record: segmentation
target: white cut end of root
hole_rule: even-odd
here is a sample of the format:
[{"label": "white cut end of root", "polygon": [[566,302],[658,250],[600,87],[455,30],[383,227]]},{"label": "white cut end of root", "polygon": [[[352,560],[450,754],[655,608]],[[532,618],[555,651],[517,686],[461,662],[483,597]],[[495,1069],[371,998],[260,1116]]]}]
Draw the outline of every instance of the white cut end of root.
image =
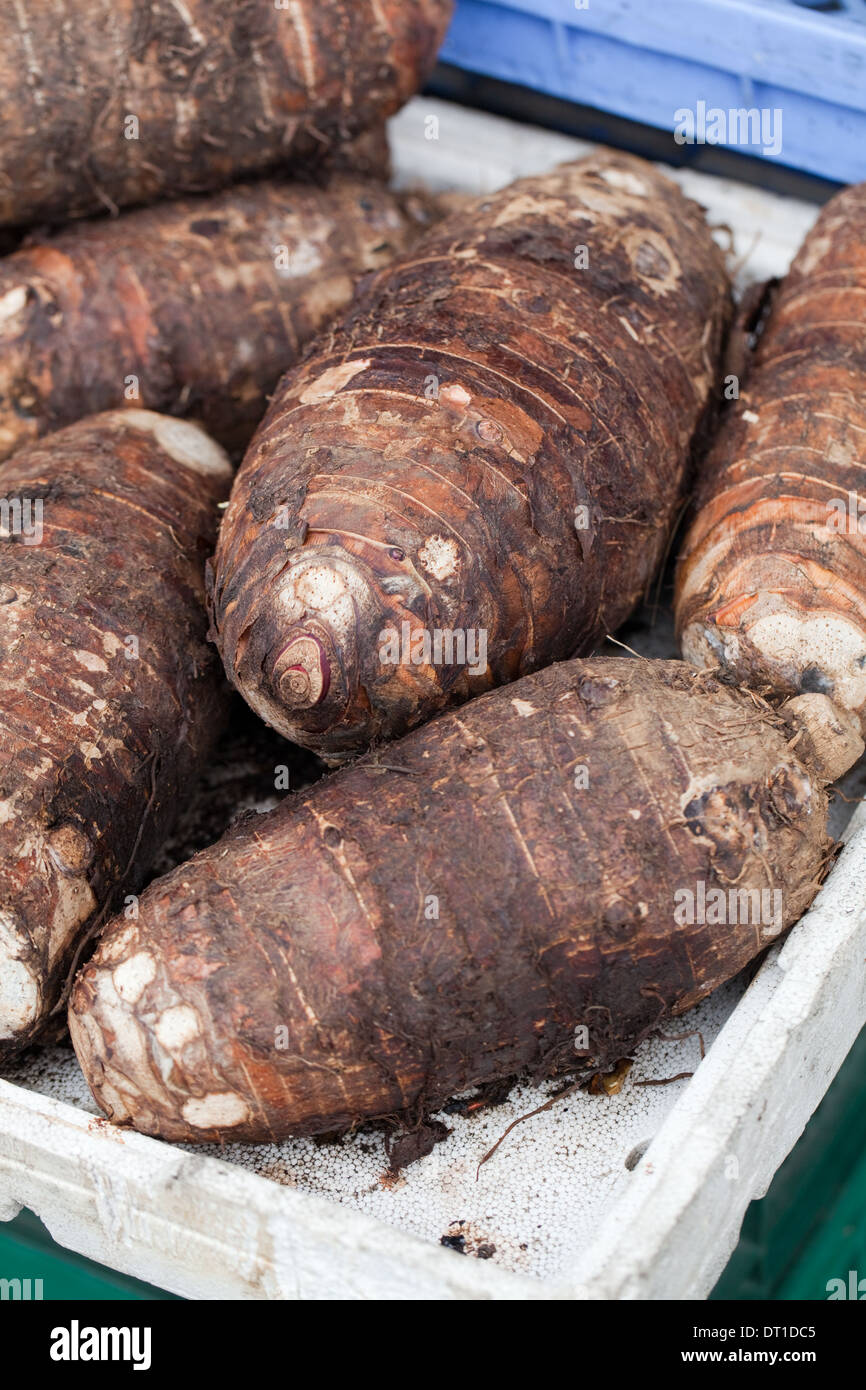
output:
[{"label": "white cut end of root", "polygon": [[25,307],[27,300],[27,286],[21,285],[13,288],[0,298],[0,327],[13,318]]},{"label": "white cut end of root", "polygon": [[196,423],[141,409],[130,409],[107,412],[106,417],[120,425],[130,426],[152,435],[164,452],[175,461],[198,472],[228,479],[233,475],[232,466],[224,450]]},{"label": "white cut end of root", "polygon": [[335,567],[326,563],[313,563],[299,571],[294,583],[294,592],[296,597],[307,609],[319,612],[327,611],[336,602],[346,594],[348,586],[344,578]]},{"label": "white cut end of root", "polygon": [[38,982],[31,969],[20,957],[27,945],[26,938],[11,914],[0,910],[0,1039],[14,1038],[30,1027],[38,1016],[40,1004],[40,991]]},{"label": "white cut end of root", "polygon": [[141,951],[137,953],[113,970],[113,980],[118,996],[126,1003],[135,1004],[156,975],[157,969],[155,960],[150,953]]},{"label": "white cut end of root", "polygon": [[802,617],[790,612],[777,612],[758,618],[747,630],[748,641],[767,662],[784,668],[792,666],[799,672],[814,669],[825,677],[831,689],[826,691],[839,707],[860,712],[866,704],[866,644],[860,627],[839,616],[824,614]]},{"label": "white cut end of root", "polygon": [[238,1125],[248,1118],[248,1107],[241,1097],[231,1091],[221,1093],[210,1093],[201,1098],[191,1098],[183,1104],[182,1113],[185,1121],[196,1128],[206,1129]]},{"label": "white cut end of root", "polygon": [[[354,556],[339,548],[333,553],[327,548],[312,547],[300,552],[295,562],[281,577],[274,597],[282,616],[292,623],[302,621],[305,615],[311,615],[326,628],[335,647],[343,646],[347,651],[354,646],[359,613],[368,613],[378,602],[361,566]],[[252,691],[246,687],[244,692],[247,699],[252,700]],[[265,717],[270,723],[273,716],[266,713]]]},{"label": "white cut end of root", "polygon": [[[135,1003],[120,996],[115,980],[118,971],[112,972],[100,967],[92,972],[89,980],[96,999],[92,1009],[76,1013],[75,1000],[69,1014],[70,1030],[82,1068],[98,1099],[103,1076],[115,1090],[128,1098],[124,1103],[126,1115],[145,1113],[148,1104],[157,1107],[172,1103],[160,1075],[154,1069],[150,1048],[151,1036],[134,1011]],[[113,1119],[125,1118],[112,1101]],[[140,960],[142,953],[130,961]]]},{"label": "white cut end of root", "polygon": [[199,1019],[194,1009],[185,1003],[166,1008],[159,1017],[154,1028],[156,1038],[165,1051],[173,1055],[181,1052],[186,1045],[196,1039],[200,1032]]},{"label": "white cut end of root", "polygon": [[425,571],[437,580],[441,582],[453,577],[459,568],[459,552],[457,544],[453,538],[435,535],[429,537],[418,553],[418,558]]}]

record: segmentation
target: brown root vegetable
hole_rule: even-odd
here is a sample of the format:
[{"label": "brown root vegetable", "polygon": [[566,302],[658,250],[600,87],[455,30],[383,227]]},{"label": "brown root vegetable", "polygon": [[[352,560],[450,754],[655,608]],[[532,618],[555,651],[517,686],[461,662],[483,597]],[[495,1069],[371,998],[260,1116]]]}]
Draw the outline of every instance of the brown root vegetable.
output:
[{"label": "brown root vegetable", "polygon": [[178,803],[219,732],[227,694],[218,663],[207,642],[201,571],[217,530],[219,501],[230,487],[231,469],[224,452],[195,425],[141,410],[90,417],[19,453],[0,468],[0,1018],[0,1059],[35,1040],[46,1027],[62,1026],[63,1014],[55,1015],[73,960],[90,933],[136,889],[172,823]]},{"label": "brown root vegetable", "polygon": [[452,0],[156,0],[89,0],[86,6],[55,0],[49,5],[14,3],[0,9],[0,85],[4,99],[4,127],[0,158],[0,226],[58,220],[218,187],[253,173],[327,159],[336,147],[382,122],[420,88],[433,63],[450,17]]},{"label": "brown root vegetable", "polygon": [[281,384],[241,468],[221,532],[212,593],[212,623],[229,677],[261,717],[288,736],[334,762],[417,724],[442,707],[592,646],[626,617],[654,573],[679,505],[692,438],[711,395],[730,302],[724,264],[699,208],[648,163],[613,151],[516,184],[441,221],[396,265],[371,280],[346,318]]},{"label": "brown root vegetable", "polygon": [[137,921],[115,920],[74,987],[69,1020],[76,1051],[97,1101],[111,1119],[172,1140],[276,1140],[289,1135],[333,1131],[386,1115],[416,1120],[459,1091],[528,1069],[536,1077],[597,1070],[623,1057],[666,1016],[687,1009],[739,970],[801,915],[817,889],[828,854],[824,785],[791,748],[792,729],[768,705],[680,662],[598,658],[555,665],[453,711],[261,815],[250,814],[215,845],[147,888]]},{"label": "brown root vegetable", "polygon": [[358,277],[385,264],[408,245],[417,228],[396,197],[381,185],[336,176],[327,187],[264,181],[207,198],[185,200],[77,225],[29,244],[0,262],[0,458],[40,435],[88,414],[132,402],[150,409],[194,416],[227,448],[240,452],[246,445],[282,372],[298,357],[301,347],[351,300]]},{"label": "brown root vegetable", "polygon": [[[680,557],[676,599],[677,621],[683,655],[697,665],[719,667],[740,684],[780,693],[821,692],[836,702],[840,726],[866,725],[866,491],[862,484],[866,451],[866,247],[862,236],[866,211],[866,184],[846,189],[827,204],[801,248],[774,304],[745,387],[703,465],[694,517]],[[848,741],[853,757],[860,743],[856,736]]]}]

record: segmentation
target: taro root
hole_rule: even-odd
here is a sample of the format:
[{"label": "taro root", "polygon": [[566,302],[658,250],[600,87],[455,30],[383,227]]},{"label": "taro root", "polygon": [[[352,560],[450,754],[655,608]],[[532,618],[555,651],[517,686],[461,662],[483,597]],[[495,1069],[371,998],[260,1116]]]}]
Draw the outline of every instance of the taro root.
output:
[{"label": "taro root", "polygon": [[[199,419],[213,438],[238,455],[246,447],[279,378],[310,338],[351,301],[358,277],[383,266],[410,243],[416,219],[406,215],[397,197],[377,183],[336,176],[327,187],[272,181],[236,186],[227,192],[75,224],[54,235],[35,238],[0,263],[0,458],[43,434],[92,413],[129,403]],[[433,201],[416,214],[435,215]]]},{"label": "taro root", "polygon": [[736,973],[801,916],[816,892],[829,855],[824,780],[798,754],[819,713],[798,709],[797,720],[682,663],[596,658],[553,666],[441,716],[380,754],[369,754],[261,816],[251,812],[215,845],[147,887],[137,920],[115,919],[75,985],[70,1010],[72,1041],[95,1098],[111,1120],[173,1141],[268,1140],[347,1129],[363,1121],[399,1116],[412,1125],[458,1092],[527,1070],[535,1077],[595,1072],[620,1060],[669,1015],[683,1012]]},{"label": "taro root", "polygon": [[232,475],[227,456],[198,426],[145,411],[122,411],[90,417],[22,451],[0,467],[0,1038],[0,1060],[63,1024],[65,1011],[58,1011],[72,964],[107,914],[134,893],[171,827],[175,812],[219,734],[228,695],[216,655],[208,645],[202,574]]},{"label": "taro root", "polygon": [[701,211],[649,163],[609,151],[473,201],[440,223],[391,268],[370,279],[347,317],[284,379],[244,461],[221,532],[212,595],[213,628],[230,678],[258,714],[288,737],[337,763],[382,738],[396,737],[442,708],[561,658],[588,651],[629,613],[655,573],[680,504],[692,441],[714,391],[730,297],[724,265]]},{"label": "taro root", "polygon": [[866,453],[866,246],[862,237],[866,210],[866,183],[844,190],[826,205],[797,255],[767,320],[747,382],[702,466],[695,513],[680,556],[676,601],[677,622],[683,656],[698,665],[718,668],[740,684],[781,695],[816,692],[832,699],[838,732],[855,758],[861,745],[851,731],[866,728],[866,493],[863,482]]},{"label": "taro root", "polygon": [[0,85],[4,102],[3,138],[0,147],[0,226],[60,220],[220,187],[266,170],[349,163],[342,147],[353,144],[359,173],[379,163],[377,127],[420,89],[432,67],[451,15],[451,0],[144,0],[52,0],[51,4],[17,1],[0,6]]}]

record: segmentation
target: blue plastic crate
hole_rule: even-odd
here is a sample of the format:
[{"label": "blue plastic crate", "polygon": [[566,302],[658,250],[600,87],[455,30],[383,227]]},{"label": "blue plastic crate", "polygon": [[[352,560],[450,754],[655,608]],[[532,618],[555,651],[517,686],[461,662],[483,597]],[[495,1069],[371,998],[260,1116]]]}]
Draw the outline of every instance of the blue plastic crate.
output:
[{"label": "blue plastic crate", "polygon": [[[456,14],[440,57],[456,66],[674,132],[689,144],[688,135],[844,183],[866,179],[866,0],[649,0],[458,0]],[[742,110],[766,111],[763,139],[753,140],[753,125],[739,127],[732,113]],[[781,149],[774,150],[779,120],[772,112],[781,111]],[[694,113],[690,129],[686,112]]]}]

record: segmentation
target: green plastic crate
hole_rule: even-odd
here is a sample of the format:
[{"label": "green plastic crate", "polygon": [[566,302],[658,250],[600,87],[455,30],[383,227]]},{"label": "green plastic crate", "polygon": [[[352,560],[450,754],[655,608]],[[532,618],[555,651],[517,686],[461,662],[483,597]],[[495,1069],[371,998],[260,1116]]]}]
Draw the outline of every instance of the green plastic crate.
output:
[{"label": "green plastic crate", "polygon": [[41,1279],[43,1300],[117,1301],[175,1300],[175,1296],[113,1271],[57,1245],[41,1221],[31,1212],[24,1210],[11,1222],[0,1225],[0,1279],[30,1279],[32,1289],[34,1280]]},{"label": "green plastic crate", "polygon": [[778,1172],[766,1196],[748,1207],[738,1246],[711,1297],[715,1299],[778,1300],[825,1300],[830,1279],[847,1279],[851,1269],[866,1277],[866,1038],[866,1030],[860,1036],[799,1141]]}]

